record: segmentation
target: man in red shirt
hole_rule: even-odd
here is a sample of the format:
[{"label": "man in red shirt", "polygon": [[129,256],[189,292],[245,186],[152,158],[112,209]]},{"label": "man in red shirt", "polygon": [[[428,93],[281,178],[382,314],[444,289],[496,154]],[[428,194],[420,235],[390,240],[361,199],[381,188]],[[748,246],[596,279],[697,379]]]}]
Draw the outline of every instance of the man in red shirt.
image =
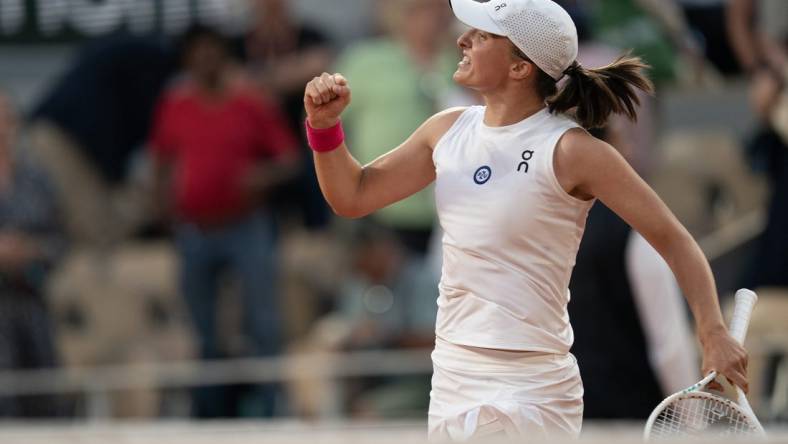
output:
[{"label": "man in red shirt", "polygon": [[[246,353],[255,357],[277,354],[281,346],[281,319],[276,288],[277,273],[276,238],[273,218],[265,206],[266,192],[293,175],[298,164],[296,139],[279,110],[266,100],[231,62],[223,36],[208,28],[196,25],[183,37],[181,50],[184,72],[162,97],[155,119],[151,147],[157,167],[157,193],[161,208],[175,220],[177,243],[181,258],[181,288],[193,318],[203,359],[221,359],[215,320],[218,281],[222,272],[231,271],[240,279],[242,294]],[[237,416],[238,403],[222,388],[202,388],[195,391],[195,415],[199,417]],[[257,387],[241,403],[254,405],[260,415],[271,415],[273,410],[273,388]]]}]

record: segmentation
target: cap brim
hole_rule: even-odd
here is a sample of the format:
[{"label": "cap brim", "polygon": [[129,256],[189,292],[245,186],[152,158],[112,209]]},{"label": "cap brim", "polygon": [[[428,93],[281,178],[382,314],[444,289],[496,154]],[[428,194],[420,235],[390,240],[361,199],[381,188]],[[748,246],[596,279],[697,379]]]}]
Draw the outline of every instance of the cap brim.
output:
[{"label": "cap brim", "polygon": [[506,34],[504,30],[494,22],[487,10],[487,4],[472,0],[450,0],[450,4],[454,14],[458,20],[471,27],[494,34],[505,36]]}]

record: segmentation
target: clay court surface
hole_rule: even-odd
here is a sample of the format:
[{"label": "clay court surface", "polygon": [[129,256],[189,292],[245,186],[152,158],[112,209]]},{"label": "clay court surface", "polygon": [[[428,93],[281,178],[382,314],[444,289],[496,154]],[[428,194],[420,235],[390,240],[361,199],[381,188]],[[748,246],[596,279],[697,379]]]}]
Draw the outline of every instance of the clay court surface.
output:
[{"label": "clay court surface", "polygon": [[[292,421],[260,422],[200,422],[172,422],[140,423],[129,422],[119,423],[75,423],[69,424],[5,423],[0,426],[0,444],[122,444],[201,444],[206,443],[255,444],[426,444],[425,435],[426,425],[418,422],[392,422],[386,423],[360,422],[348,423],[344,422],[312,424]],[[641,443],[641,425],[626,423],[602,424],[587,424],[580,443],[615,444]],[[788,427],[777,430],[770,430],[769,443],[788,443]],[[674,442],[707,442],[717,444],[737,441],[711,439],[706,441],[680,440]],[[548,442],[552,444],[572,443],[577,441],[552,439],[548,441],[527,441],[534,442]],[[526,441],[489,440],[480,442],[499,443],[517,442],[521,443]]]}]

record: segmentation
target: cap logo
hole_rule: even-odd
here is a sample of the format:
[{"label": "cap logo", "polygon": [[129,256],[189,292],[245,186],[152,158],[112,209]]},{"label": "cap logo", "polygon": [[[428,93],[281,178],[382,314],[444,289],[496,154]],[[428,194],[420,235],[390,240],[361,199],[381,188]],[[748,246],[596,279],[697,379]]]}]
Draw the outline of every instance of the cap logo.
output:
[{"label": "cap logo", "polygon": [[504,8],[508,6],[506,3],[502,3],[497,5],[496,5],[494,9],[495,9],[496,13],[497,12]]}]

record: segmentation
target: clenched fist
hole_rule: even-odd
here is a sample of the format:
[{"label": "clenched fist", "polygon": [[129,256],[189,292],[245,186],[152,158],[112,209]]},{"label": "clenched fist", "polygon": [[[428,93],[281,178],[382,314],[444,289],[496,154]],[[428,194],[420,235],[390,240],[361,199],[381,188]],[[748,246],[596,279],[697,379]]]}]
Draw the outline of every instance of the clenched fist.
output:
[{"label": "clenched fist", "polygon": [[317,129],[333,127],[338,121],[341,114],[350,102],[351,98],[351,92],[346,79],[340,74],[332,74],[324,73],[320,76],[316,77],[307,84],[305,89],[304,102],[306,112],[309,123],[312,127]]}]

